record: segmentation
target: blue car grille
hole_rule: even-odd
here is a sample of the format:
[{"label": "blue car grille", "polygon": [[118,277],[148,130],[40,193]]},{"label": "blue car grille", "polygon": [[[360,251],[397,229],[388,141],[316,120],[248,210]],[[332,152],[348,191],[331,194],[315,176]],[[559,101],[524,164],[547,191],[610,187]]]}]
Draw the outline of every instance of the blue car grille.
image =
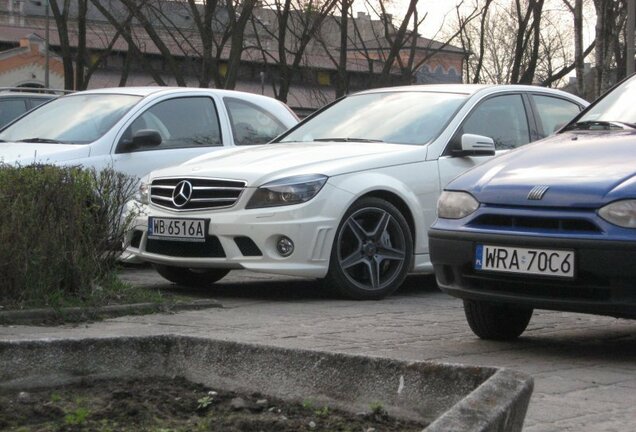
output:
[{"label": "blue car grille", "polygon": [[527,229],[530,230],[542,230],[558,232],[599,233],[601,232],[600,228],[595,224],[589,220],[572,218],[548,217],[536,217],[490,214],[485,214],[478,217],[469,223],[469,226],[481,228],[499,228],[521,230]]}]

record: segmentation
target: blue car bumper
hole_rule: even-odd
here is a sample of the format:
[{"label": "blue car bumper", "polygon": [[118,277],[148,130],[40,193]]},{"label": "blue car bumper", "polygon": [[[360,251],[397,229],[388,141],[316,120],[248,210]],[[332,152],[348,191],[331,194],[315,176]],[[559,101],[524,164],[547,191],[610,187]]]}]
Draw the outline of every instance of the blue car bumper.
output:
[{"label": "blue car bumper", "polygon": [[[437,282],[443,291],[459,298],[516,304],[535,308],[597,314],[636,319],[636,242],[562,238],[450,231],[432,228],[429,232],[429,243],[431,260],[434,265]],[[523,274],[515,274],[475,270],[474,265],[475,248],[480,244],[493,244],[502,246],[544,249],[562,249],[573,250],[576,256],[574,277],[569,279]]]}]

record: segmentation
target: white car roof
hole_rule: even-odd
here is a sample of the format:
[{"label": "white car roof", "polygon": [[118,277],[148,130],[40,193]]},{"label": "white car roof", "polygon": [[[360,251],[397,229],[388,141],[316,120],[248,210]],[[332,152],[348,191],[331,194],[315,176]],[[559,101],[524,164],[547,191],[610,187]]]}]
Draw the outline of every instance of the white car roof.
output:
[{"label": "white car roof", "polygon": [[248,95],[248,97],[262,98],[267,97],[257,94],[249,93],[231,90],[208,88],[190,87],[147,86],[142,86],[140,87],[115,87],[95,89],[86,90],[74,93],[72,95],[91,94],[120,94],[140,96],[144,97],[155,94],[166,93],[171,93],[175,92],[184,93],[190,92],[195,93],[199,93],[203,92],[216,94],[220,96],[236,96],[237,94]]},{"label": "white car roof", "polygon": [[389,87],[367,90],[355,94],[364,94],[386,92],[411,92],[415,91],[426,92],[455,93],[465,94],[470,96],[479,92],[483,92],[487,94],[492,94],[507,91],[521,91],[559,95],[577,101],[583,105],[587,105],[588,102],[575,95],[556,89],[533,85],[511,84],[506,85],[484,84],[427,84],[423,85],[416,85]]},{"label": "white car roof", "polygon": [[425,85],[418,85],[402,86],[388,87],[366,90],[356,94],[362,94],[395,91],[399,92],[406,91],[439,92],[472,94],[484,88],[492,87],[488,85],[474,84],[429,84]]}]

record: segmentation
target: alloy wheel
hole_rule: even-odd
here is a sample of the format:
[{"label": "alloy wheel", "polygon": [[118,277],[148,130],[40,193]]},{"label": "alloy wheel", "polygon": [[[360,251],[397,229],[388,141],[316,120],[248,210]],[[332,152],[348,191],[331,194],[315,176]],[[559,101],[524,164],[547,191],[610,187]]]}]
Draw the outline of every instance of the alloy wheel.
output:
[{"label": "alloy wheel", "polygon": [[366,207],[353,212],[345,221],[339,233],[337,240],[337,257],[339,266],[349,282],[361,289],[372,291],[382,290],[393,283],[400,275],[406,261],[407,251],[407,242],[405,233],[395,217],[382,208]]}]

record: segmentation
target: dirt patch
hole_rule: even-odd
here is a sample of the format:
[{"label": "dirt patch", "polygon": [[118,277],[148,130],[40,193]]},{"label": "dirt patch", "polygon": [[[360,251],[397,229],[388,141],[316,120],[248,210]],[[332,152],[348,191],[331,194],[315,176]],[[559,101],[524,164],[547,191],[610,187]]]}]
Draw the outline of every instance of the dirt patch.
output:
[{"label": "dirt patch", "polygon": [[214,389],[192,383],[180,378],[162,379],[93,381],[72,385],[23,391],[0,390],[0,430],[21,432],[34,431],[151,431],[155,432],[200,431],[275,431],[279,432],[306,431],[349,431],[353,432],[412,431],[421,431],[425,425],[420,423],[402,421],[389,417],[379,403],[369,407],[368,412],[355,414],[316,404],[309,400],[295,404],[258,394],[242,394]]}]

